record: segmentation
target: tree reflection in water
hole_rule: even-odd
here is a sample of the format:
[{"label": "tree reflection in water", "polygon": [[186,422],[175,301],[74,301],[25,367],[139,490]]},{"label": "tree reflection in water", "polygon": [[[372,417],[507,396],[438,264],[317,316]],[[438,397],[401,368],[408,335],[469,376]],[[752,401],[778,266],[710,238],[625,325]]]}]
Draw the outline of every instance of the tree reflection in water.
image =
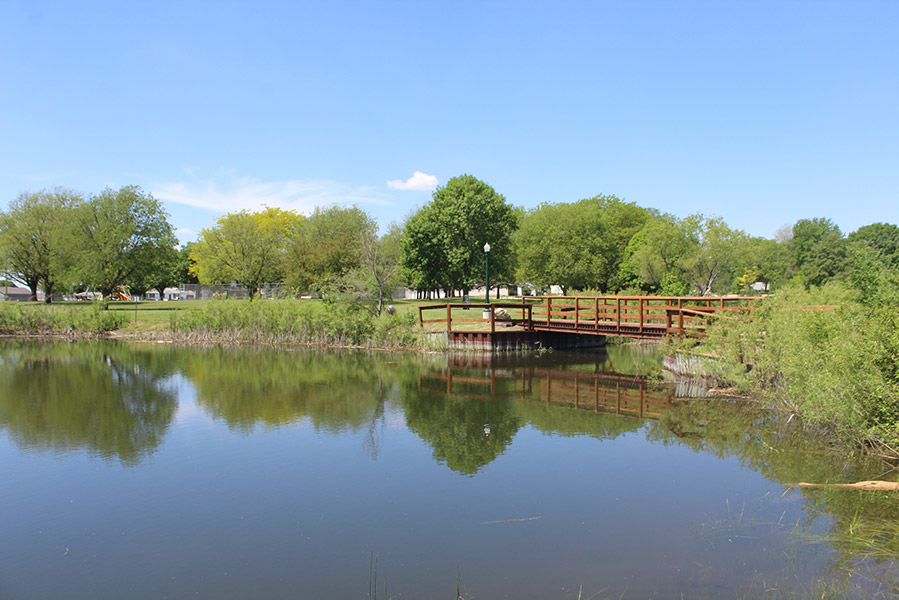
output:
[{"label": "tree reflection in water", "polygon": [[11,438],[24,448],[62,452],[84,449],[107,460],[116,459],[127,465],[134,465],[157,448],[171,422],[177,406],[177,396],[167,381],[173,370],[170,354],[146,353],[129,346],[117,344],[86,344],[5,342],[0,352],[0,425],[8,430]]}]

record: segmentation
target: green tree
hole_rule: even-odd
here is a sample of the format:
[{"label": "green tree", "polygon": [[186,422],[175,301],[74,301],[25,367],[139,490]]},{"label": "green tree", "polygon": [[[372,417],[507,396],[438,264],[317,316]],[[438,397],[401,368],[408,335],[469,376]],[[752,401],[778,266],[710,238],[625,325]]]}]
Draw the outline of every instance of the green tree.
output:
[{"label": "green tree", "polygon": [[72,266],[73,244],[73,212],[82,202],[80,195],[72,191],[61,188],[57,188],[51,192],[23,193],[11,203],[8,210],[0,214],[0,260],[10,276],[24,283],[32,291],[32,299],[36,300],[38,286],[42,283],[45,294],[45,302],[50,303],[54,292],[69,276]]},{"label": "green tree", "polygon": [[718,217],[708,218],[700,214],[695,214],[679,220],[666,214],[652,219],[630,241],[622,265],[622,278],[636,281],[649,291],[656,291],[664,295],[679,295],[688,290],[699,295],[730,291],[735,279],[744,273],[744,269],[740,269],[740,260],[747,237],[743,232],[731,229]]},{"label": "green tree", "polygon": [[631,203],[626,203],[613,196],[598,196],[571,204],[543,204],[525,215],[515,236],[516,250],[519,259],[518,280],[534,282],[540,286],[559,285],[564,290],[594,288],[604,292],[619,287],[620,266],[627,246],[633,236],[645,223],[649,217],[647,211]]},{"label": "green tree", "polygon": [[291,240],[296,236],[297,229],[302,225],[303,217],[293,212],[274,208],[268,208],[258,212],[242,211],[228,214],[218,219],[215,227],[202,230],[196,243],[191,246],[188,257],[192,262],[187,273],[196,275],[200,283],[211,284],[218,282],[236,282],[248,287],[251,300],[257,295],[262,283],[282,281],[285,264],[285,256]]},{"label": "green tree", "polygon": [[746,293],[749,286],[756,282],[762,282],[768,284],[769,289],[774,289],[787,283],[793,274],[788,246],[784,243],[775,240],[758,237],[747,237],[744,241],[742,248],[737,259],[737,267],[734,272],[737,279],[752,274],[746,281],[737,283],[737,292]]},{"label": "green tree", "polygon": [[671,287],[687,287],[687,277],[682,266],[683,259],[692,249],[693,241],[686,235],[675,217],[668,215],[660,215],[649,220],[640,231],[633,236],[627,246],[620,270],[622,282],[640,285],[645,291],[659,291],[664,281]]},{"label": "green tree", "polygon": [[288,249],[289,283],[300,291],[311,291],[326,293],[340,286],[341,281],[347,274],[361,266],[363,259],[363,241],[376,235],[377,225],[369,215],[357,207],[346,207],[332,206],[325,208],[317,208],[303,223]]},{"label": "green tree", "polygon": [[428,291],[450,287],[445,276],[447,269],[447,258],[440,235],[437,211],[429,204],[410,216],[405,225],[401,245],[402,278],[410,288],[422,291]]},{"label": "green tree", "polygon": [[849,268],[848,247],[847,242],[838,226],[829,219],[823,218],[802,219],[793,226],[793,234],[790,244],[790,250],[794,265],[805,284],[818,286],[843,274]]},{"label": "green tree", "polygon": [[882,261],[886,264],[893,267],[899,267],[899,226],[886,223],[876,223],[859,228],[848,236],[848,241],[853,244],[867,246],[877,251]]},{"label": "green tree", "polygon": [[376,316],[381,316],[385,298],[390,298],[390,294],[397,283],[399,275],[403,229],[394,224],[386,234],[380,237],[372,230],[362,237],[361,258],[361,265],[346,275],[344,280],[348,289],[354,296],[356,300],[360,302]]},{"label": "green tree", "polygon": [[177,241],[165,210],[160,202],[136,186],[126,186],[116,191],[108,188],[79,207],[76,222],[77,240],[76,261],[82,283],[95,288],[106,296],[110,295],[117,286],[132,285],[139,287],[154,274],[169,268],[168,258]]},{"label": "green tree", "polygon": [[690,241],[690,251],[682,259],[681,263],[687,280],[698,295],[707,295],[716,292],[728,292],[733,279],[732,275],[737,264],[739,256],[747,236],[741,231],[732,229],[719,217],[708,218],[696,213],[686,218],[681,223],[681,227]]},{"label": "green tree", "polygon": [[484,244],[490,243],[490,278],[495,281],[507,281],[512,278],[513,255],[512,235],[518,225],[516,210],[490,186],[471,175],[463,175],[449,180],[446,185],[435,190],[431,202],[409,219],[403,245],[403,264],[407,273],[413,276],[419,285],[435,284],[448,290],[467,290],[483,281],[485,267]]},{"label": "green tree", "polygon": [[172,274],[173,283],[177,285],[184,284],[195,284],[199,283],[197,276],[189,271],[193,263],[190,257],[193,247],[193,243],[187,243],[178,250],[178,257],[174,266]]}]

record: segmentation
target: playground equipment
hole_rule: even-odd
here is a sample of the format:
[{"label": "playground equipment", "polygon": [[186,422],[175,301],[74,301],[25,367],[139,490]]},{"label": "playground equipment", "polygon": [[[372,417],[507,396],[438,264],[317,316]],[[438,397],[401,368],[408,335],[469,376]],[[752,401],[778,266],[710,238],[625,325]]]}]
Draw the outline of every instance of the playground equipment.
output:
[{"label": "playground equipment", "polygon": [[133,301],[129,286],[117,286],[113,291],[110,296],[110,300]]}]

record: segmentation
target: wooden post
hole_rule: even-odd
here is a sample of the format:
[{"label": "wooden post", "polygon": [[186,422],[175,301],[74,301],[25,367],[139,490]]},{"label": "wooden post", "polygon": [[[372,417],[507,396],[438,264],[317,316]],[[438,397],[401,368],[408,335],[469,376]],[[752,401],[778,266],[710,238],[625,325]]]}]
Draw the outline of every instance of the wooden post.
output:
[{"label": "wooden post", "polygon": [[579,329],[578,328],[579,322],[579,297],[575,297],[575,330]]},{"label": "wooden post", "polygon": [[598,312],[599,304],[599,299],[597,296],[594,300],[594,329],[597,330],[599,329],[599,310]]},{"label": "wooden post", "polygon": [[620,333],[621,329],[621,297],[617,297],[617,307],[616,311],[617,321],[617,332]]},{"label": "wooden post", "polygon": [[640,297],[639,302],[639,331],[642,335],[643,332],[644,312],[644,299]]},{"label": "wooden post", "polygon": [[551,299],[548,295],[546,298],[546,307],[547,305],[546,312],[547,310],[546,318],[546,322],[547,326],[550,326],[551,322]]},{"label": "wooden post", "polygon": [[451,332],[452,331],[451,320],[451,304],[447,303],[446,308],[447,313],[446,317],[447,329],[446,327],[447,332]]},{"label": "wooden post", "polygon": [[422,326],[423,328],[423,308],[422,306],[418,306],[419,322],[421,327]]},{"label": "wooden post", "polygon": [[495,320],[494,305],[490,305],[490,329],[491,333],[495,333]]}]

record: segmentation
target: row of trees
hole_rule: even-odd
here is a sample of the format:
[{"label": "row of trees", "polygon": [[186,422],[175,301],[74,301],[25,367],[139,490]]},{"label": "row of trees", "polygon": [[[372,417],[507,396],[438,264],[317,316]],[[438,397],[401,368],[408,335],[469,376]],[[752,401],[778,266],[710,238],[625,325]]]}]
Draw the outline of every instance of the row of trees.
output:
[{"label": "row of trees", "polygon": [[246,286],[253,298],[263,283],[284,283],[292,290],[314,292],[323,295],[346,295],[361,301],[379,315],[385,298],[389,298],[398,276],[401,231],[396,226],[383,236],[379,236],[376,222],[363,211],[355,207],[333,207],[318,208],[308,217],[286,210],[267,208],[258,212],[243,211],[222,216],[214,227],[202,230],[197,242],[189,246],[190,272],[196,275],[201,283],[238,282]]},{"label": "row of trees", "polygon": [[381,236],[374,220],[359,208],[323,207],[306,216],[275,208],[229,213],[200,233],[198,241],[180,249],[161,203],[135,186],[105,191],[87,199],[66,189],[20,195],[0,217],[0,267],[35,293],[40,286],[49,300],[55,291],[92,288],[109,295],[116,286],[129,285],[138,293],[192,280],[205,284],[239,282],[256,295],[263,284],[281,283],[291,290],[362,299],[377,314],[392,287],[402,284],[425,293],[443,289],[448,295],[485,284],[484,243],[490,243],[490,286],[525,282],[541,290],[558,285],[566,293],[578,290],[676,295],[747,292],[756,281],[775,288],[793,280],[811,286],[845,278],[859,281],[876,269],[899,270],[899,226],[876,223],[845,236],[830,219],[803,219],[769,239],[750,236],[719,219],[696,214],[679,219],[608,195],[568,203],[545,203],[529,211],[511,205],[489,185],[470,175],[461,175],[434,190],[432,200]]},{"label": "row of trees", "polygon": [[128,285],[141,292],[154,287],[165,286],[177,281],[185,270],[185,256],[176,249],[177,239],[161,203],[134,185],[115,190],[109,189],[86,199],[78,193],[61,188],[35,193],[24,193],[10,203],[8,210],[0,213],[0,265],[7,277],[28,286],[35,300],[39,288],[43,289],[46,302],[51,302],[54,293],[94,289],[108,295],[119,286]]},{"label": "row of trees", "polygon": [[772,289],[791,282],[819,286],[831,280],[858,279],[862,271],[882,268],[899,269],[899,226],[881,223],[865,226],[846,237],[829,218],[804,219],[779,231],[775,239],[757,238],[729,226],[720,218],[694,214],[681,219],[610,196],[599,196],[570,203],[545,203],[528,212],[512,206],[486,184],[468,175],[450,180],[445,187],[436,189],[432,201],[413,214],[406,222],[402,243],[403,277],[408,286],[420,290],[465,290],[484,283],[483,243],[491,243],[489,285],[528,283],[541,290],[557,285],[566,293],[577,290],[675,295],[700,295],[751,292],[754,283]]}]

